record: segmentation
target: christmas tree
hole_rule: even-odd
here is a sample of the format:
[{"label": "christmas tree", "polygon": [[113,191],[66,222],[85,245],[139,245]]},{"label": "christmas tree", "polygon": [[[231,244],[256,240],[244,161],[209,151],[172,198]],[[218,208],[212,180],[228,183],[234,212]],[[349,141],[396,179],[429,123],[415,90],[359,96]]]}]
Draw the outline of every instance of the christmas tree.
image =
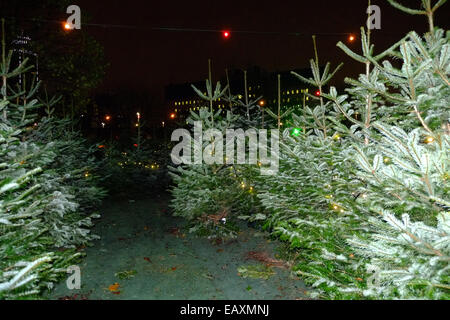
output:
[{"label": "christmas tree", "polygon": [[[98,216],[94,211],[104,194],[95,177],[90,177],[89,172],[95,171],[96,166],[89,149],[74,131],[68,130],[68,121],[53,119],[51,107],[58,102],[54,98],[47,103],[47,117],[38,119],[35,111],[43,105],[36,96],[40,84],[33,81],[26,82],[29,69],[26,59],[16,69],[11,66],[12,51],[6,56],[5,38],[3,34],[2,47],[2,59],[0,75],[2,79],[0,114],[1,119],[0,138],[0,298],[38,297],[43,290],[51,289],[66,271],[69,266],[76,263],[82,254],[75,250],[78,246],[87,244],[97,237],[90,234],[92,219]],[[16,81],[20,75],[23,81]]]},{"label": "christmas tree", "polygon": [[[313,295],[332,298],[415,298],[448,299],[448,259],[450,246],[448,234],[448,135],[449,75],[448,32],[433,28],[433,16],[429,14],[430,30],[423,39],[413,32],[384,52],[376,55],[370,41],[370,31],[361,30],[362,55],[356,54],[341,43],[337,45],[356,60],[364,64],[366,71],[358,80],[346,79],[348,95],[339,96],[333,86],[328,94],[322,93],[323,98],[329,101],[322,112],[323,102],[316,109],[306,108],[303,115],[294,116],[294,122],[298,128],[306,128],[305,134],[289,137],[295,128],[285,131],[285,149],[288,156],[283,157],[281,171],[287,172],[268,181],[271,187],[258,195],[264,205],[272,211],[271,224],[280,237],[300,249],[297,272],[316,289]],[[434,12],[443,2],[431,7],[428,1],[424,1],[426,12]],[[390,57],[402,60],[399,70],[393,66]],[[326,128],[332,129],[333,138],[326,139]],[[319,77],[308,80],[317,86]]]},{"label": "christmas tree", "polygon": [[[392,0],[388,0],[393,6],[408,13],[426,15],[429,23],[429,31],[422,38],[415,32],[411,32],[383,52],[375,53],[375,47],[371,42],[371,30],[361,29],[361,53],[354,52],[340,42],[337,46],[362,65],[365,72],[356,79],[347,78],[346,94],[340,94],[333,86],[326,92],[325,88],[339,68],[332,72],[329,64],[321,71],[316,41],[314,37],[315,59],[311,60],[312,78],[294,74],[301,81],[317,88],[319,96],[310,95],[310,101],[299,114],[286,113],[290,126],[284,129],[281,147],[279,174],[272,176],[261,176],[254,168],[242,167],[240,176],[232,173],[226,180],[214,180],[216,173],[211,166],[202,165],[195,175],[191,167],[175,178],[175,208],[179,215],[197,217],[206,209],[214,206],[213,212],[221,207],[220,196],[239,202],[229,192],[236,185],[251,186],[256,198],[251,201],[252,207],[238,217],[249,220],[262,220],[266,229],[289,245],[295,259],[293,269],[312,289],[312,297],[333,299],[449,299],[449,265],[450,239],[449,235],[448,156],[450,127],[449,116],[450,32],[434,27],[434,12],[447,1],[437,1],[433,6],[430,0],[422,0],[422,10],[410,9]],[[246,103],[241,103],[244,113],[234,123],[248,123]],[[266,110],[280,128],[281,114]],[[193,195],[191,190],[203,190]],[[197,186],[195,180],[203,182]]]}]

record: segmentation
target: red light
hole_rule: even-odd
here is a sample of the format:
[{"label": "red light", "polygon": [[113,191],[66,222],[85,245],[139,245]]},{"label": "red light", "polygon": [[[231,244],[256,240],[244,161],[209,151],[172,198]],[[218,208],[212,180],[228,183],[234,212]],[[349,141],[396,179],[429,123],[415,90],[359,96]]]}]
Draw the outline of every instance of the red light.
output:
[{"label": "red light", "polygon": [[223,33],[222,33],[224,38],[228,39],[231,35],[229,31],[223,31]]},{"label": "red light", "polygon": [[99,145],[98,148],[103,149],[101,148],[105,148],[105,145]]},{"label": "red light", "polygon": [[134,144],[134,147],[138,147],[138,144]]},{"label": "red light", "polygon": [[315,93],[316,96],[320,96],[321,94],[321,93],[318,89]]}]

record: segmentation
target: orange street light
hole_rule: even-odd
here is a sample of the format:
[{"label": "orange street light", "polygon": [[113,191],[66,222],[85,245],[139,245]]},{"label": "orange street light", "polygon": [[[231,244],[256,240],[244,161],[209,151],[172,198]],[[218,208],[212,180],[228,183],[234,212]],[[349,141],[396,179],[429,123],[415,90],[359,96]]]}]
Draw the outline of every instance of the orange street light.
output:
[{"label": "orange street light", "polygon": [[111,116],[110,115],[106,115],[105,118],[106,121],[110,121],[111,120]]},{"label": "orange street light", "polygon": [[72,30],[73,29],[71,24],[67,22],[64,22],[63,25],[64,29],[68,31]]},{"label": "orange street light", "polygon": [[171,113],[170,116],[171,119],[175,119],[176,115],[175,113]]},{"label": "orange street light", "polygon": [[265,100],[260,100],[259,103],[260,107],[264,107],[266,103]]},{"label": "orange street light", "polygon": [[351,35],[349,35],[348,40],[349,42],[353,42],[357,39],[356,38],[352,33]]}]

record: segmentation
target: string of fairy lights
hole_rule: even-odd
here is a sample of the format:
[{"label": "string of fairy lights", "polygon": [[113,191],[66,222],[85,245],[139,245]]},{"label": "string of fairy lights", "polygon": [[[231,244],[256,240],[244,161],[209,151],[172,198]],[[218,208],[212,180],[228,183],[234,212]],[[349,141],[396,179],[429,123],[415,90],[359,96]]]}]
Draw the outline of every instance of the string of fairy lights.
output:
[{"label": "string of fairy lights", "polygon": [[[84,22],[81,27],[93,27],[113,29],[147,30],[148,31],[177,32],[204,33],[212,33],[221,34],[224,39],[227,39],[231,38],[232,34],[265,35],[279,35],[302,37],[322,36],[341,37],[346,37],[348,42],[353,42],[358,38],[353,32],[322,32],[314,33],[291,31],[269,31],[247,30],[219,29],[192,28],[186,27],[151,26],[113,24],[101,23]],[[51,23],[59,25],[67,32],[75,32],[77,31],[72,24],[66,21],[45,19],[35,18],[30,19],[19,19],[25,21],[45,23]],[[173,120],[177,117],[175,113],[170,113],[169,118]],[[107,123],[111,120],[110,115],[106,115],[105,119]],[[396,33],[389,33],[383,32],[384,35],[399,35]],[[5,19],[18,20],[16,17],[5,17]],[[321,95],[316,92],[316,96]],[[299,134],[296,131],[294,135]],[[105,123],[102,123],[104,128]]]},{"label": "string of fairy lights", "polygon": [[[211,33],[220,34],[223,39],[227,40],[231,38],[232,34],[261,35],[266,35],[279,36],[283,35],[287,36],[304,37],[320,36],[343,37],[347,37],[348,42],[353,42],[357,39],[356,35],[350,32],[333,32],[311,33],[292,31],[267,31],[249,30],[215,29],[180,27],[154,26],[129,25],[113,24],[90,23],[82,23],[82,27],[94,27],[108,29],[123,29],[147,31],[176,32],[199,33]],[[77,31],[72,24],[66,21],[55,20],[35,18],[30,19],[21,19],[21,20],[39,23],[50,23],[59,25],[67,32],[75,32]],[[170,113],[169,117],[173,120],[176,117],[175,113]],[[5,18],[14,20],[17,18],[9,17]],[[102,125],[104,128],[105,124],[103,121]]]},{"label": "string of fairy lights", "polygon": [[[306,37],[317,36],[348,37],[348,41],[352,41],[356,40],[356,35],[352,32],[321,32],[285,31],[255,30],[244,30],[228,28],[230,29],[198,28],[183,27],[161,26],[129,25],[118,24],[100,23],[84,22],[81,27],[95,27],[113,29],[128,29],[148,31],[179,32],[204,33],[212,33],[221,34],[225,38],[231,38],[232,34],[264,35],[272,35],[279,36],[283,35],[287,36]],[[69,22],[56,20],[34,18],[30,19],[19,19],[26,21],[35,22],[52,23],[62,25],[63,28],[68,31],[73,31],[74,27]],[[389,33],[383,32],[383,35],[388,36],[396,36],[401,33]],[[7,17],[4,19],[18,20],[16,17]]]}]

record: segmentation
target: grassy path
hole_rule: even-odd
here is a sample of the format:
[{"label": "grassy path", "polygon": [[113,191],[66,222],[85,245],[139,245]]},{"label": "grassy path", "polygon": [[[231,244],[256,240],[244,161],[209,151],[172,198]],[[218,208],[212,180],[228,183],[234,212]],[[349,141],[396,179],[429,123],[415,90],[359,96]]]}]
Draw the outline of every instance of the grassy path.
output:
[{"label": "grassy path", "polygon": [[273,256],[276,244],[267,239],[261,234],[251,229],[243,230],[236,241],[215,245],[208,240],[183,233],[183,220],[172,217],[168,212],[167,206],[168,198],[157,197],[153,199],[134,201],[121,201],[109,203],[104,207],[101,220],[97,222],[94,232],[102,237],[91,247],[86,249],[87,254],[80,266],[82,286],[80,290],[68,290],[64,280],[49,294],[48,299],[60,299],[64,297],[74,299],[177,299],[186,300],[209,299],[301,299],[305,297],[303,283],[286,269],[273,267],[274,274],[267,279],[245,278],[239,275],[237,269],[242,266],[255,265],[260,262],[247,260],[246,254],[251,251],[266,252]]}]

